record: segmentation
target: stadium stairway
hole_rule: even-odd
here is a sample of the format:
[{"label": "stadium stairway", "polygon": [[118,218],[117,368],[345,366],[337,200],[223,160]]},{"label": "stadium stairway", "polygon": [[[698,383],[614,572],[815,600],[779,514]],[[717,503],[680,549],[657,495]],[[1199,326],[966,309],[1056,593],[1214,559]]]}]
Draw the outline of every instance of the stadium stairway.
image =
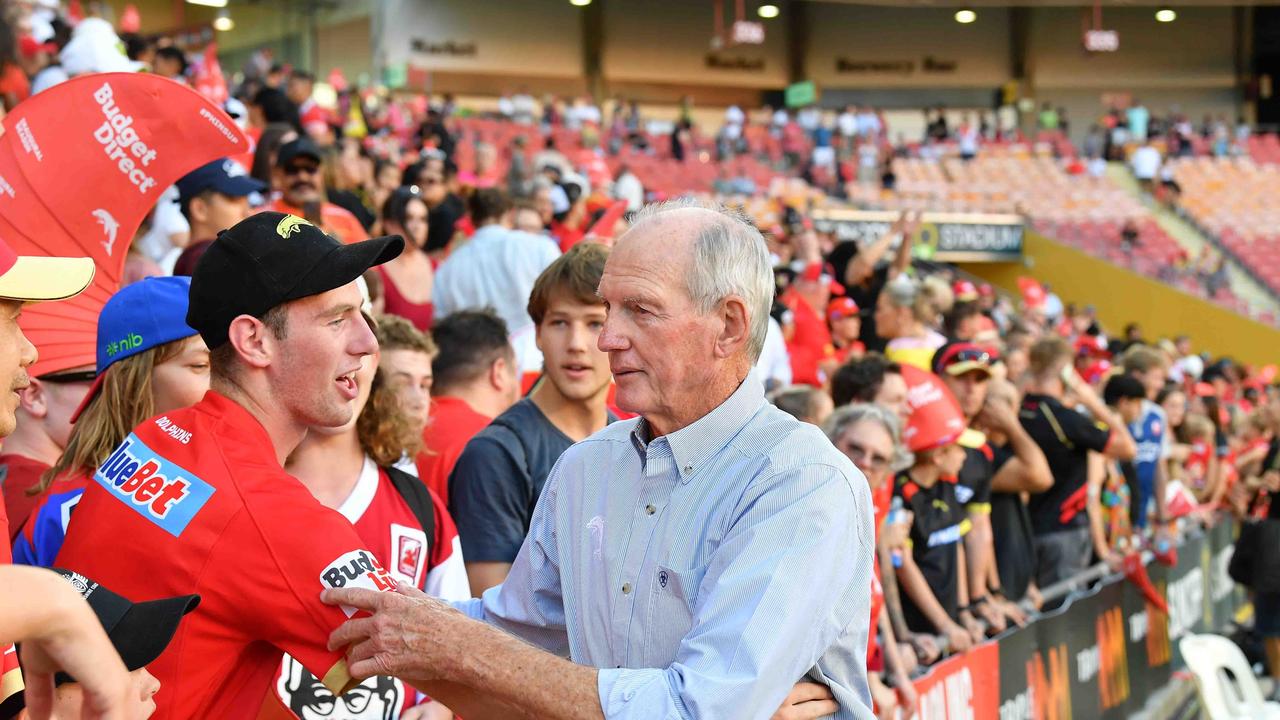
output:
[{"label": "stadium stairway", "polygon": [[[1186,251],[1189,258],[1198,258],[1206,246],[1213,248],[1216,253],[1222,252],[1191,224],[1143,191],[1126,165],[1118,162],[1110,162],[1107,169],[1107,179],[1138,199],[1151,210],[1157,223]],[[1234,258],[1228,256],[1228,274],[1232,291],[1257,311],[1269,311],[1280,318],[1280,300],[1248,274],[1244,272]]]}]

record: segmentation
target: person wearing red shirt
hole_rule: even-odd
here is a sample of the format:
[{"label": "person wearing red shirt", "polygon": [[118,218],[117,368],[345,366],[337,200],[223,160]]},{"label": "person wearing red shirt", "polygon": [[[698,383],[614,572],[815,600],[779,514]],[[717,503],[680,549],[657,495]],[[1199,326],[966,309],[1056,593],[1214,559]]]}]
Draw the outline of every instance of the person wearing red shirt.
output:
[{"label": "person wearing red shirt", "polygon": [[377,352],[376,341],[361,312],[360,274],[403,251],[403,239],[391,236],[345,246],[302,218],[264,211],[221,233],[203,256],[192,279],[187,322],[210,346],[211,389],[197,405],[167,413],[138,425],[96,472],[75,511],[56,565],[91,577],[136,600],[195,593],[203,599],[150,670],[161,682],[156,719],[251,718],[257,714],[285,651],[320,679],[337,696],[355,686],[341,651],[327,648],[329,634],[356,611],[322,604],[318,593],[331,588],[394,589],[396,581],[346,518],[321,504],[281,465],[312,428],[338,428],[351,420],[358,391],[355,377],[365,357]]},{"label": "person wearing red shirt", "polygon": [[796,277],[779,300],[793,312],[794,332],[786,344],[792,365],[793,384],[805,384],[821,387],[825,385],[830,373],[837,367],[834,345],[823,314],[832,293],[842,294],[843,290],[834,282],[830,268],[819,262],[812,262]]},{"label": "person wearing red shirt", "polygon": [[[38,361],[38,351],[26,337],[19,323],[24,303],[65,299],[79,294],[88,286],[94,276],[94,262],[88,258],[52,258],[19,256],[0,238],[0,386],[12,390],[0,403],[0,439],[14,433],[17,422],[16,411],[20,401],[20,392],[29,385],[28,369]],[[7,717],[14,705],[22,700],[20,693],[24,689],[23,675],[14,646],[7,642],[0,646],[0,713]],[[11,563],[11,550],[7,541],[0,544],[0,566]],[[10,538],[8,518],[0,506],[0,537]],[[96,649],[85,646],[85,656],[91,656]],[[105,688],[98,686],[92,689],[101,693]]]},{"label": "person wearing red shirt", "polygon": [[[408,353],[407,349],[390,350],[393,345],[405,345],[405,333],[416,334],[420,346],[430,341],[401,318],[380,317],[376,333],[383,356],[368,357],[355,377],[359,390],[354,417],[340,429],[313,429],[289,458],[286,468],[323,504],[346,517],[392,576],[433,596],[449,600],[466,600],[470,593],[456,528],[441,499],[396,466],[404,451],[418,446],[424,418],[402,401],[401,389],[384,361],[389,353]],[[452,720],[454,714],[440,703],[421,698],[413,688],[390,676],[375,676],[364,680],[356,691],[335,699],[318,679],[286,654],[258,720],[309,718],[321,715],[321,708],[331,706],[345,710],[339,716],[352,720]]]},{"label": "person wearing red shirt", "polygon": [[280,195],[266,210],[302,217],[348,244],[369,239],[368,235],[358,219],[350,212],[326,200],[321,165],[322,155],[318,146],[311,139],[303,137],[284,144],[278,152],[276,164],[272,171],[272,189]]},{"label": "person wearing red shirt", "polygon": [[15,563],[51,567],[63,542],[69,519],[93,473],[115,450],[134,426],[153,416],[197,403],[209,387],[209,352],[203,340],[185,323],[191,279],[184,277],[156,277],[124,287],[107,301],[98,317],[97,365],[100,369],[80,406],[68,416],[73,428],[62,452],[39,478],[37,503],[12,544]]},{"label": "person wearing red shirt", "polygon": [[439,351],[432,361],[433,380],[430,418],[423,434],[424,449],[416,458],[419,478],[447,503],[450,499],[448,479],[467,442],[492,420],[513,405],[521,396],[514,351],[511,347],[503,321],[490,310],[464,310],[450,314],[436,323],[432,334]]},{"label": "person wearing red shirt", "polygon": [[859,339],[861,331],[861,319],[860,308],[852,298],[843,296],[831,299],[827,307],[827,314],[836,362],[841,365],[848,360],[861,358],[865,353],[865,346]]}]

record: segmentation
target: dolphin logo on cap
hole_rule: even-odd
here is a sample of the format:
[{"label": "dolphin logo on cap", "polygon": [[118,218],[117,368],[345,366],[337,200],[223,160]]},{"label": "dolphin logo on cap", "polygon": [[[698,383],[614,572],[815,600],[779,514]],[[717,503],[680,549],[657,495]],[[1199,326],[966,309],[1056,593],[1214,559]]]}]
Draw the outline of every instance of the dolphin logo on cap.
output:
[{"label": "dolphin logo on cap", "polygon": [[282,238],[287,239],[303,225],[311,225],[308,221],[294,215],[286,215],[278,224],[276,229],[278,235]]}]

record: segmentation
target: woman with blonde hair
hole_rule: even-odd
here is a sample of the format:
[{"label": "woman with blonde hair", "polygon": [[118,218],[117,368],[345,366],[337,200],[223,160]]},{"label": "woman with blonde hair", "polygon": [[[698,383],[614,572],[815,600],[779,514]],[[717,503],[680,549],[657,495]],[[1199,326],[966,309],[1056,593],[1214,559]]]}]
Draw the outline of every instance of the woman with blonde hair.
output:
[{"label": "woman with blonde hair", "polygon": [[14,562],[49,567],[61,548],[71,510],[96,470],[128,436],[132,429],[148,418],[197,403],[209,388],[209,351],[200,336],[186,324],[190,277],[151,277],[125,287],[109,299],[100,313],[97,334],[97,378],[72,420],[74,427],[61,457],[28,492],[34,495],[44,494],[14,541]]},{"label": "woman with blonde hair", "polygon": [[900,275],[885,286],[877,301],[874,317],[877,335],[888,340],[885,356],[895,362],[912,365],[929,372],[934,350],[946,343],[946,338],[936,330],[940,317],[951,310],[954,300],[952,290],[942,278],[930,276],[922,281]]}]

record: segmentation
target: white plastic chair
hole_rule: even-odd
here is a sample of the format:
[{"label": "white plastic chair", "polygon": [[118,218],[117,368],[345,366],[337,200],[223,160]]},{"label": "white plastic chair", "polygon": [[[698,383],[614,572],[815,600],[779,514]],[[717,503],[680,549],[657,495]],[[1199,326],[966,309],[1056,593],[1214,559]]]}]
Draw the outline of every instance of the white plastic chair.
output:
[{"label": "white plastic chair", "polygon": [[1260,686],[1242,651],[1229,639],[1216,635],[1186,635],[1179,643],[1182,656],[1196,679],[1205,716],[1210,720],[1280,720],[1280,703],[1266,701]]}]

